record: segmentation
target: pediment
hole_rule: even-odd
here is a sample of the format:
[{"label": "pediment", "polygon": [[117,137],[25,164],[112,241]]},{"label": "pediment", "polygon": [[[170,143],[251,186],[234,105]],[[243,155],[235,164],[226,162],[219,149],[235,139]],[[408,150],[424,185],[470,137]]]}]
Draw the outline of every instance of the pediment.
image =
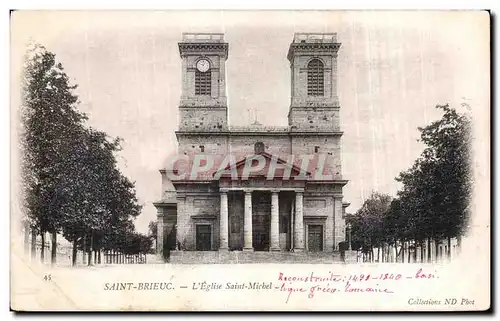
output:
[{"label": "pediment", "polygon": [[311,174],[309,171],[303,170],[299,167],[277,156],[265,152],[263,153],[249,155],[232,164],[228,164],[225,168],[214,173],[214,177],[227,178],[231,178],[236,171],[238,179],[260,178],[272,180],[276,179],[281,180],[290,178],[296,180],[305,180],[309,178]]}]

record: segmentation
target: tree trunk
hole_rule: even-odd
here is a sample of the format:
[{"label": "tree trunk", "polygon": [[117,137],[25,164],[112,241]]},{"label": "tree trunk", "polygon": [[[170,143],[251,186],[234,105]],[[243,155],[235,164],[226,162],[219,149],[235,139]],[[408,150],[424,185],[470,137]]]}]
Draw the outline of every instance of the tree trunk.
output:
[{"label": "tree trunk", "polygon": [[431,239],[429,236],[427,239],[427,257],[428,263],[431,263],[432,261],[431,244]]},{"label": "tree trunk", "polygon": [[394,262],[397,263],[398,261],[398,259],[402,253],[403,249],[401,246],[398,253],[397,244],[397,242],[395,242],[394,245],[395,251],[395,255]]},{"label": "tree trunk", "polygon": [[377,262],[380,263],[380,247],[377,247]]},{"label": "tree trunk", "polygon": [[404,261],[405,255],[405,251],[404,244],[405,246],[405,242],[404,238],[401,242],[401,253],[402,263],[405,263],[405,259]]},{"label": "tree trunk", "polygon": [[26,256],[26,258],[29,254],[30,247],[29,246],[29,240],[30,226],[28,222],[26,222],[28,221],[24,222],[24,252]]},{"label": "tree trunk", "polygon": [[414,245],[414,256],[413,254],[414,263],[418,262],[417,261],[417,243],[415,240]]},{"label": "tree trunk", "polygon": [[31,258],[33,262],[36,258],[36,234],[35,229],[32,229],[31,234]]},{"label": "tree trunk", "polygon": [[90,244],[88,254],[88,266],[91,266],[92,264],[92,260],[93,244],[93,231],[91,231],[90,242]]},{"label": "tree trunk", "polygon": [[51,264],[56,264],[57,258],[57,234],[54,230],[51,235],[52,237],[51,242],[52,240],[51,255]]},{"label": "tree trunk", "polygon": [[73,241],[72,256],[72,265],[73,267],[76,266],[77,256],[77,237],[75,237]]},{"label": "tree trunk", "polygon": [[425,240],[421,242],[420,245],[421,252],[420,255],[420,263],[424,263],[424,244]]},{"label": "tree trunk", "polygon": [[447,238],[448,244],[448,249],[447,254],[448,260],[451,260],[451,238],[449,237]]},{"label": "tree trunk", "polygon": [[86,263],[86,233],[84,233],[83,237],[82,256],[82,264],[85,265]]},{"label": "tree trunk", "polygon": [[408,263],[412,263],[410,262],[411,254],[410,247],[410,243],[408,240],[407,246],[408,262]]},{"label": "tree trunk", "polygon": [[457,237],[457,244],[456,255],[458,256],[460,253],[461,248],[462,238],[461,234],[458,234]]},{"label": "tree trunk", "polygon": [[101,264],[101,249],[99,249],[98,252],[98,264]]},{"label": "tree trunk", "polygon": [[435,238],[435,252],[436,252],[435,254],[436,262],[438,261],[439,253],[439,242],[437,238]]},{"label": "tree trunk", "polygon": [[42,231],[41,234],[41,246],[40,259],[42,263],[46,263],[44,262],[45,254],[45,232]]}]

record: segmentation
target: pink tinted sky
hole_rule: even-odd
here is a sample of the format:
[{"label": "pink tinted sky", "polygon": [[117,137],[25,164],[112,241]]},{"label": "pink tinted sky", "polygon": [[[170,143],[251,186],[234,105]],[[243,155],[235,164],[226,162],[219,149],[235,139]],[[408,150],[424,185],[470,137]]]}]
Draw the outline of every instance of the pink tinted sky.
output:
[{"label": "pink tinted sky", "polygon": [[259,122],[268,125],[286,125],[290,99],[290,72],[286,54],[294,32],[337,32],[341,47],[338,60],[338,75],[341,110],[343,177],[351,182],[345,187],[344,200],[351,203],[350,212],[356,211],[373,190],[395,195],[399,185],[393,179],[401,171],[407,169],[422,150],[417,129],[440,116],[433,106],[448,102],[462,111],[461,102],[485,109],[489,101],[489,34],[484,32],[489,17],[485,13],[435,12],[286,12],[273,11],[255,12],[220,11],[198,12],[111,11],[107,12],[15,12],[12,21],[12,58],[13,84],[17,81],[21,54],[26,40],[30,37],[44,45],[55,54],[74,83],[79,85],[80,108],[90,116],[89,124],[124,139],[123,150],[119,155],[122,171],[136,183],[138,196],[145,207],[136,224],[139,231],[147,233],[148,222],[157,218],[152,202],[159,199],[161,182],[159,171],[166,156],[175,151],[181,76],[181,64],[177,44],[183,32],[223,32],[230,47],[227,63],[227,85],[230,125],[245,125],[254,120],[249,111],[256,112]]}]

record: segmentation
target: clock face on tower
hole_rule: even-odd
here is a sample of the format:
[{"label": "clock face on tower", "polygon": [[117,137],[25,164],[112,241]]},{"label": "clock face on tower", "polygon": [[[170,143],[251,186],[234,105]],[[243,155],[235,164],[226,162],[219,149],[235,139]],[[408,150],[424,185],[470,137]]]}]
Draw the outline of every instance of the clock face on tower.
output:
[{"label": "clock face on tower", "polygon": [[205,72],[209,70],[210,66],[209,61],[205,59],[201,59],[197,61],[196,68],[201,72]]}]

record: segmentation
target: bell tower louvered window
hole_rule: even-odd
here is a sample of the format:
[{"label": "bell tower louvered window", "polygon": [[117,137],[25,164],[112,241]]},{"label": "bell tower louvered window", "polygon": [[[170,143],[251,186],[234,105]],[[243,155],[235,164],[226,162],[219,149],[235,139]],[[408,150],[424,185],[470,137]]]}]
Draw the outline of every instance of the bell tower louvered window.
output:
[{"label": "bell tower louvered window", "polygon": [[307,70],[307,92],[308,96],[324,96],[324,67],[322,62],[318,59],[313,59],[308,63]]},{"label": "bell tower louvered window", "polygon": [[203,72],[196,70],[195,75],[195,95],[211,95],[211,74],[210,70]]}]

